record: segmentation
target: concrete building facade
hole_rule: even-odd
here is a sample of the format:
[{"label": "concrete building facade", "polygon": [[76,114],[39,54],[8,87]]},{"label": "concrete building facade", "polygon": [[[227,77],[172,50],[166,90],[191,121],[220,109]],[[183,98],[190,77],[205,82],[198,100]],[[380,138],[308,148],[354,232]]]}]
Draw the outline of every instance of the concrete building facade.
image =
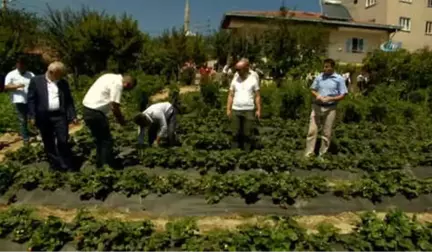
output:
[{"label": "concrete building facade", "polygon": [[401,44],[402,48],[412,51],[426,47],[432,47],[432,0],[341,0],[342,4],[347,8],[354,19],[369,22],[392,25],[397,25],[401,27],[401,30],[394,34],[392,41]]}]

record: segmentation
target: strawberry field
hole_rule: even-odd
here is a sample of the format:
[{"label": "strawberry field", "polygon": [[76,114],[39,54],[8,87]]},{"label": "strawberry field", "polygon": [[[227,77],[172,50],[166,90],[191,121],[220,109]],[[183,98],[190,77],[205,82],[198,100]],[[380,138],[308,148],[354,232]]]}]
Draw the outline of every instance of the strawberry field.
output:
[{"label": "strawberry field", "polygon": [[[257,123],[254,150],[248,153],[230,148],[230,123],[224,113],[226,94],[213,84],[202,86],[200,92],[184,94],[177,99],[175,87],[171,89],[170,99],[179,102],[181,109],[178,133],[180,145],[174,148],[138,146],[136,125],[120,127],[112,120],[112,132],[115,139],[115,156],[121,167],[97,170],[93,166],[95,148],[86,127],[71,136],[72,149],[81,168],[79,172],[62,172],[49,170],[40,143],[8,154],[6,161],[0,165],[0,192],[7,210],[0,212],[0,237],[16,250],[26,246],[36,250],[58,250],[64,246],[84,251],[92,250],[119,251],[152,250],[432,250],[430,218],[420,218],[429,213],[432,203],[431,137],[428,90],[418,91],[408,94],[391,86],[380,86],[367,96],[350,95],[338,108],[338,120],[335,126],[330,154],[324,160],[304,159],[303,154],[310,110],[310,100],[307,85],[303,83],[288,82],[284,87],[262,87],[264,118]],[[146,213],[146,217],[124,219],[110,219],[101,214],[94,216],[85,211],[77,213],[71,218],[24,208],[22,206],[45,206],[57,209],[99,208],[136,213]],[[310,227],[300,220],[289,216],[311,217],[372,210],[388,212],[384,220],[382,214],[368,213],[352,221],[352,227],[347,231],[329,223]],[[242,217],[241,223],[233,228],[217,227],[218,222],[230,222],[233,215]],[[210,222],[211,229],[200,227],[203,216],[223,218]],[[137,112],[128,95],[124,109],[129,116]],[[409,217],[404,212],[417,213],[419,219]],[[162,225],[155,219],[164,217],[168,220]],[[252,223],[249,218],[263,218]]]}]

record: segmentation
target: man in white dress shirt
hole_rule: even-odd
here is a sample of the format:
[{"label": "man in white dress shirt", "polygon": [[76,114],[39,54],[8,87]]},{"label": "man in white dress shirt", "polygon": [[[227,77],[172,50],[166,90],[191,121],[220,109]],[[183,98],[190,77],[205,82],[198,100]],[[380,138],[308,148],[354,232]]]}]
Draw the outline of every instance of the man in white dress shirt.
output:
[{"label": "man in white dress shirt", "polygon": [[162,138],[167,138],[169,146],[173,146],[176,140],[175,135],[177,124],[176,116],[178,112],[175,106],[168,102],[160,102],[162,103],[157,103],[150,106],[143,112],[139,114],[134,118],[134,122],[140,126],[140,137],[142,142],[144,127],[148,127],[148,135],[149,145],[159,146]]},{"label": "man in white dress shirt", "polygon": [[34,77],[33,73],[27,70],[25,59],[24,57],[18,57],[16,64],[16,69],[8,73],[5,78],[5,91],[10,91],[11,101],[15,106],[20,124],[20,133],[25,145],[27,145],[29,141],[28,120],[28,115],[27,98],[28,88],[30,83],[30,79]]},{"label": "man in white dress shirt", "polygon": [[108,115],[109,111],[112,111],[118,122],[122,125],[126,124],[125,120],[120,108],[120,103],[123,90],[132,89],[136,84],[136,80],[132,76],[126,75],[123,76],[119,74],[108,73],[99,77],[90,88],[87,92],[83,100],[83,118],[88,128],[89,128],[97,146],[96,161],[96,167],[99,168],[106,164],[114,168],[113,147],[113,141],[109,126]]},{"label": "man in white dress shirt", "polygon": [[247,151],[251,150],[253,139],[254,123],[256,119],[260,119],[261,115],[261,100],[259,82],[259,78],[257,74],[249,69],[249,61],[242,59],[236,65],[237,72],[231,83],[227,103],[227,116],[232,119],[233,135],[233,148],[240,148]]},{"label": "man in white dress shirt", "polygon": [[63,170],[74,169],[74,165],[72,161],[72,154],[68,143],[69,131],[69,123],[73,122],[77,125],[76,114],[73,98],[67,81],[63,78],[66,73],[66,66],[61,62],[56,61],[49,65],[46,74],[37,76],[31,79],[29,86],[27,98],[29,113],[29,117],[31,122],[36,124],[40,132],[44,146],[45,151],[48,158],[51,168],[55,169],[59,168]]}]

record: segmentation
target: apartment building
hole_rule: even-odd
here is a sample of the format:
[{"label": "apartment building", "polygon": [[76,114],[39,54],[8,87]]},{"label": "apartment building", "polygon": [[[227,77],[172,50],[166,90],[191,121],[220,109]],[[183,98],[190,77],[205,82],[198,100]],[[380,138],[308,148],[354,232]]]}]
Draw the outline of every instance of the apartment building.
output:
[{"label": "apartment building", "polygon": [[396,32],[392,38],[393,42],[400,43],[402,47],[411,51],[422,48],[426,46],[432,48],[432,0],[341,0],[342,4],[349,10],[353,19],[390,25],[398,25],[402,27],[400,31]]},{"label": "apartment building", "polygon": [[[383,24],[376,22],[360,22],[353,20],[349,12],[343,5],[336,3],[326,3],[322,5],[322,10],[320,13],[299,11],[289,11],[281,16],[281,11],[237,11],[225,13],[221,23],[221,28],[231,30],[234,34],[243,29],[268,29],[274,26],[273,19],[285,19],[293,25],[311,24],[320,25],[329,31],[328,38],[324,40],[327,48],[326,52],[326,56],[335,59],[340,63],[361,64],[367,53],[380,48],[380,45],[389,40],[390,36],[399,30],[399,26]],[[392,2],[397,0],[388,0]]]}]

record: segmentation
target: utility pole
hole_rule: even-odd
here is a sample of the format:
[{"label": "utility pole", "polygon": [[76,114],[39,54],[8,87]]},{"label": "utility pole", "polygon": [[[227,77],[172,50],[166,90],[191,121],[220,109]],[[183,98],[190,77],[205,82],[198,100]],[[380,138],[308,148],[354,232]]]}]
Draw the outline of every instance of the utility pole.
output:
[{"label": "utility pole", "polygon": [[8,0],[2,0],[2,10],[5,11],[7,10],[7,4]]},{"label": "utility pole", "polygon": [[207,24],[207,35],[210,36],[212,31],[211,30],[211,21],[210,17],[208,17]]}]

